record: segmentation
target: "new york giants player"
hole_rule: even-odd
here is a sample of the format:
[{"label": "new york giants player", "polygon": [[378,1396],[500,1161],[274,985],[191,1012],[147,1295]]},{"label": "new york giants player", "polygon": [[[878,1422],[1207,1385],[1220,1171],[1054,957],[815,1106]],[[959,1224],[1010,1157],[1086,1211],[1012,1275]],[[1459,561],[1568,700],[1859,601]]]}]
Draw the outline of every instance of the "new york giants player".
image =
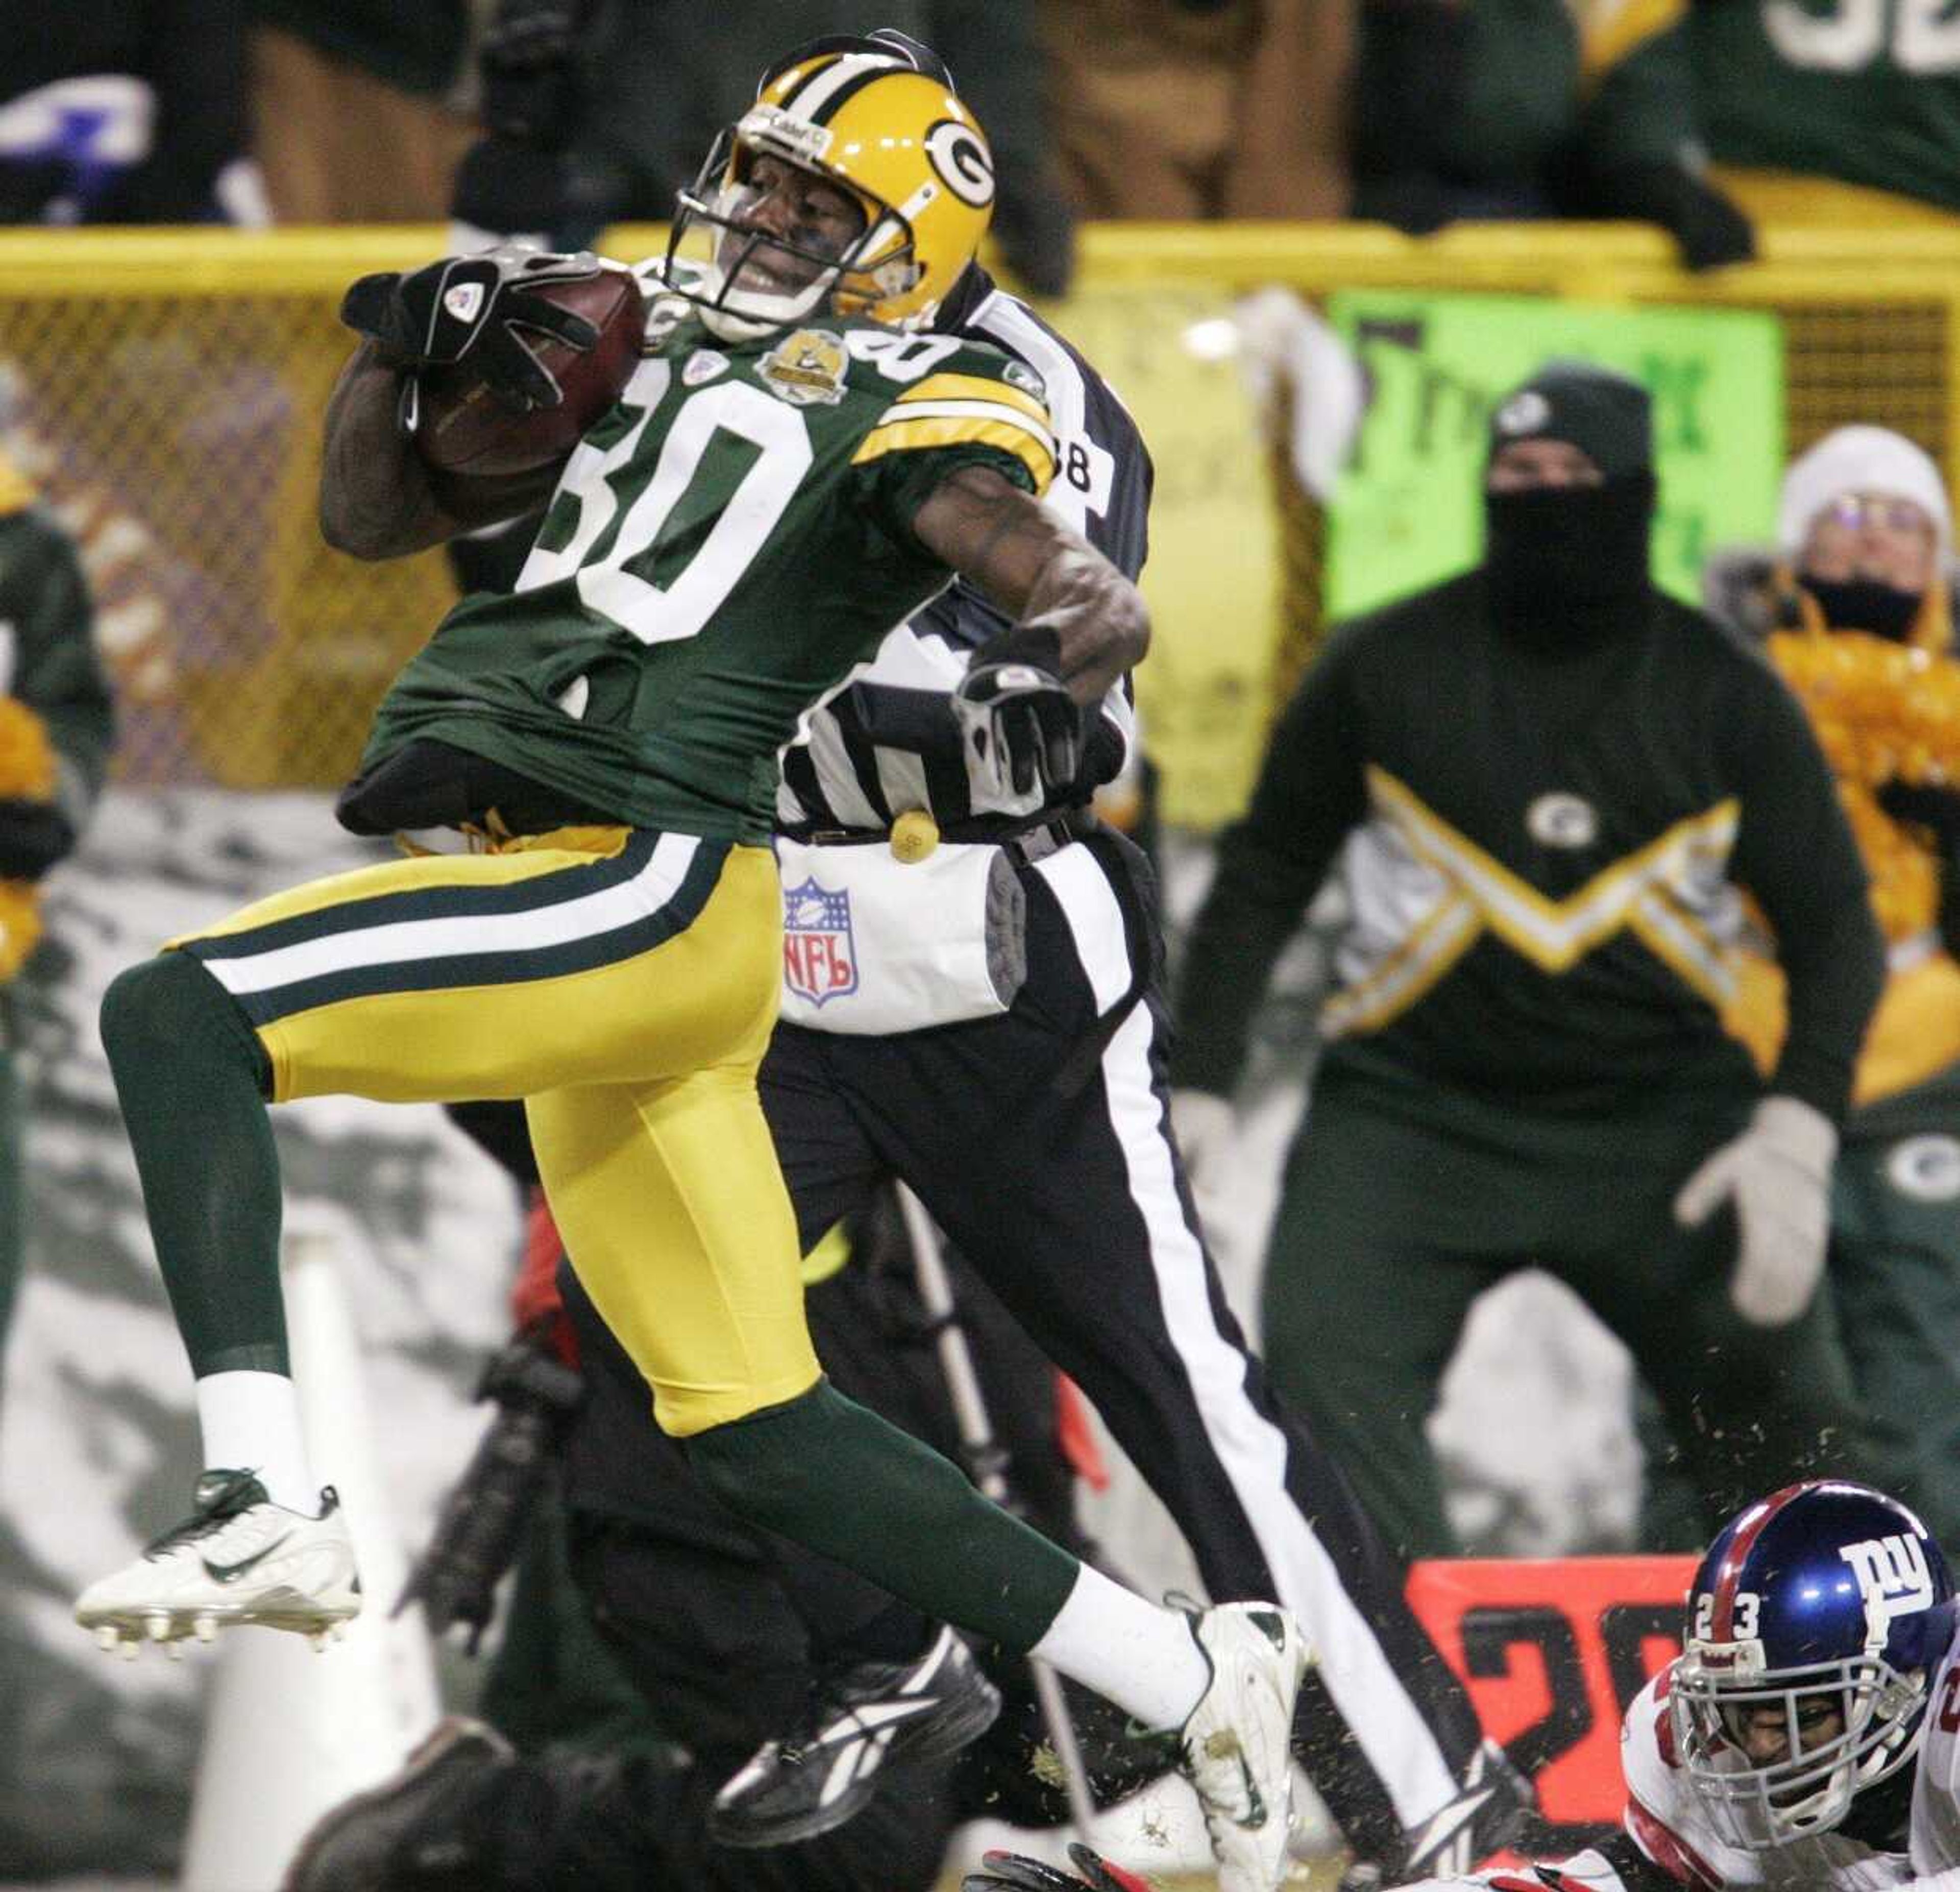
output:
[{"label": "new york giants player", "polygon": [[[1960,1892],[1960,1680],[1955,1585],[1943,1553],[1912,1511],[1863,1485],[1819,1480],[1790,1486],[1744,1509],[1715,1537],[1696,1573],[1688,1600],[1682,1655],[1652,1679],[1629,1706],[1621,1735],[1627,1801],[1622,1831],[1603,1845],[1554,1864],[1418,1882],[1424,1892],[1473,1885],[1498,1892],[1717,1892],[1729,1887],[1806,1887],[1806,1892]],[[995,1857],[967,1890],[1067,1887],[1069,1879],[1032,1862]],[[1088,1887],[1128,1884],[1120,1875],[1097,1878],[1092,1857],[1079,1861]]]},{"label": "new york giants player", "polygon": [[1622,1732],[1628,1796],[1624,1836],[1605,1851],[1629,1887],[1804,1883],[1857,1892],[1938,1877],[1960,1885],[1960,1824],[1954,1799],[1960,1673],[1954,1668],[1955,1588],[1944,1556],[1916,1515],[1897,1501],[1855,1483],[1818,1481],[1792,1486],[1745,1509],[1715,1539],[1697,1573],[1688,1601],[1682,1655],[1635,1698]]}]

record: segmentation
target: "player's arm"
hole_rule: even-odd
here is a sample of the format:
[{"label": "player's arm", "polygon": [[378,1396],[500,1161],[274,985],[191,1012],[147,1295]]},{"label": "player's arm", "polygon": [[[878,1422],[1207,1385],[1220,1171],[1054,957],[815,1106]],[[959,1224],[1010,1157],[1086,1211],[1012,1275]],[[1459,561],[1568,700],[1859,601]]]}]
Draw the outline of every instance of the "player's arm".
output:
[{"label": "player's arm", "polygon": [[1031,650],[1053,643],[1052,669],[1078,705],[1093,706],[1143,657],[1149,641],[1149,620],[1141,595],[1112,563],[1025,491],[990,468],[969,465],[953,473],[935,489],[913,517],[913,533],[927,549],[981,590],[1016,622],[1011,630],[982,649],[976,661],[992,661],[1004,644],[1026,642]]},{"label": "player's arm", "polygon": [[320,519],[329,542],[359,556],[377,559],[421,549],[466,530],[515,517],[550,494],[565,459],[519,475],[461,479],[429,469],[415,453],[399,421],[404,377],[470,361],[492,396],[514,416],[558,406],[564,396],[558,382],[524,337],[533,334],[584,352],[595,344],[599,332],[585,316],[554,304],[543,292],[549,286],[594,279],[605,266],[587,252],[560,256],[509,243],[469,256],[444,257],[410,273],[378,272],[357,279],[342,300],[340,320],[364,339],[361,348],[344,370],[329,405]]},{"label": "player's arm", "polygon": [[1148,647],[1149,618],[1137,589],[1102,555],[1001,472],[971,464],[955,471],[935,488],[912,518],[912,533],[924,547],[985,593],[1015,622],[977,653],[953,697],[953,708],[973,760],[1002,793],[1059,788],[1074,781],[1080,765],[1085,710],[1093,708]]},{"label": "player's arm", "polygon": [[423,461],[398,421],[403,374],[383,361],[374,342],[364,339],[343,368],[329,402],[320,505],[320,527],[328,544],[358,558],[376,561],[422,551],[467,531],[518,516],[548,498],[562,469],[556,463],[521,474],[463,479],[441,474]]}]

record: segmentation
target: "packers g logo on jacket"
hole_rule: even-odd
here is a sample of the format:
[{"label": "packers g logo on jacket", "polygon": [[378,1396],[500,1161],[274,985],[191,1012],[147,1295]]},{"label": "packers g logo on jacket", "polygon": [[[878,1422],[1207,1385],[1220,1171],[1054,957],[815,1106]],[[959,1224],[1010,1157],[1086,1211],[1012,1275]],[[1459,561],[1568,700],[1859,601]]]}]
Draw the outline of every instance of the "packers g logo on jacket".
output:
[{"label": "packers g logo on jacket", "polygon": [[690,291],[711,329],[751,339],[829,310],[908,329],[927,326],[974,256],[989,224],[995,188],[991,151],[972,113],[945,84],[889,53],[856,50],[818,52],[773,77],[752,107],[718,141],[691,189],[682,192],[669,246],[670,274],[682,240],[705,227],[715,241],[736,228],[750,165],[765,153],[819,176],[852,196],[864,210],[866,228],[840,258],[824,258],[815,281],[788,295],[735,287],[718,264],[710,266],[700,290]]},{"label": "packers g logo on jacket", "polygon": [[1950,1135],[1930,1133],[1907,1137],[1892,1146],[1884,1163],[1886,1178],[1893,1188],[1913,1200],[1928,1204],[1960,1200],[1960,1140]]},{"label": "packers g logo on jacket", "polygon": [[1597,812],[1592,805],[1576,793],[1554,790],[1540,796],[1530,803],[1526,814],[1526,825],[1529,835],[1542,846],[1575,850],[1590,847],[1598,838],[1599,825]]}]

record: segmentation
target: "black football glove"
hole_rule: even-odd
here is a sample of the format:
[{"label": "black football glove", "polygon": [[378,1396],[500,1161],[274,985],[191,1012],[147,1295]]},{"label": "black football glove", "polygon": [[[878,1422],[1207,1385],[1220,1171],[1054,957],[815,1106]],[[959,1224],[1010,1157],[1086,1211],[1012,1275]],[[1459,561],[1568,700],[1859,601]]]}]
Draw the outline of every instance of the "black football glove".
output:
[{"label": "black football glove", "polygon": [[1109,1863],[1080,1842],[1071,1842],[1068,1850],[1076,1874],[1066,1873],[1035,1859],[1001,1851],[989,1851],[983,1855],[983,1869],[964,1878],[961,1892],[1150,1892],[1144,1881],[1123,1868]]},{"label": "black football glove", "polygon": [[501,246],[476,255],[447,258],[408,274],[383,272],[360,278],[346,292],[339,314],[343,323],[374,340],[390,366],[412,370],[446,367],[469,358],[479,364],[485,382],[496,397],[518,413],[560,405],[562,390],[524,339],[525,331],[547,335],[581,351],[594,345],[598,332],[587,320],[528,292],[527,285],[583,280],[597,275],[602,266],[589,252],[564,254]]},{"label": "black football glove", "polygon": [[583,1397],[583,1380],[528,1332],[520,1335],[489,1363],[476,1397],[495,1401],[498,1408],[466,1471],[447,1496],[431,1540],[412,1570],[393,1614],[420,1603],[431,1636],[439,1637],[455,1623],[467,1626],[469,1652],[473,1655],[493,1612],[496,1585],[516,1558],[531,1512],[557,1454],[565,1427]]},{"label": "black football glove", "polygon": [[982,649],[953,693],[952,705],[966,752],[981,780],[999,795],[1025,795],[1039,788],[1052,796],[1074,782],[1080,767],[1084,717],[1058,676],[1059,650],[1054,635],[1018,627]]},{"label": "black football glove", "polygon": [[478,51],[482,91],[482,119],[492,132],[537,149],[555,151],[563,149],[578,130],[584,103],[578,50],[584,28],[593,10],[590,0],[501,0]]},{"label": "black football glove", "polygon": [[1586,215],[1655,222],[1673,236],[1687,268],[1697,271],[1751,260],[1757,253],[1753,227],[1745,215],[1720,190],[1682,166],[1658,162],[1616,167],[1596,173]]},{"label": "black football glove", "polygon": [[52,803],[20,799],[0,798],[0,879],[35,881],[72,850],[77,838],[76,830],[65,814]]}]

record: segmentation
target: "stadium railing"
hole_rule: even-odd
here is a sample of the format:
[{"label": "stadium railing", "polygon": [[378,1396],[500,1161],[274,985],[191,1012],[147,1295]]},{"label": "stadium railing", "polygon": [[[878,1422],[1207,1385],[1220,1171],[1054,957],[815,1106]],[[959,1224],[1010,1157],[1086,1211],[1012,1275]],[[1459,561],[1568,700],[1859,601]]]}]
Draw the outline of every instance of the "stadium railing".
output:
[{"label": "stadium railing", "polygon": [[[321,414],[348,342],[334,313],[345,283],[368,269],[412,266],[440,252],[439,228],[403,227],[247,234],[172,230],[0,233],[0,445],[83,535],[126,712],[118,773],[127,782],[203,781],[240,789],[330,786],[350,771],[372,704],[454,594],[439,555],[369,567],[329,551],[313,514]],[[1760,262],[1698,278],[1682,272],[1659,234],[1632,226],[1462,225],[1421,241],[1364,226],[1093,226],[1083,234],[1082,291],[1105,297],[1176,288],[1220,292],[1276,282],[1312,301],[1347,286],[1533,294],[1611,303],[1769,309],[1782,318],[1786,339],[1786,437],[1792,452],[1844,421],[1874,420],[1920,440],[1952,473],[1960,440],[1955,317],[1960,309],[1960,236],[1936,230],[1765,231]],[[1311,615],[1316,574],[1311,533],[1287,533],[1288,580],[1296,619]],[[634,257],[659,244],[656,229],[615,231],[608,250]],[[1152,345],[1150,323],[1140,318],[1138,347]]]}]

